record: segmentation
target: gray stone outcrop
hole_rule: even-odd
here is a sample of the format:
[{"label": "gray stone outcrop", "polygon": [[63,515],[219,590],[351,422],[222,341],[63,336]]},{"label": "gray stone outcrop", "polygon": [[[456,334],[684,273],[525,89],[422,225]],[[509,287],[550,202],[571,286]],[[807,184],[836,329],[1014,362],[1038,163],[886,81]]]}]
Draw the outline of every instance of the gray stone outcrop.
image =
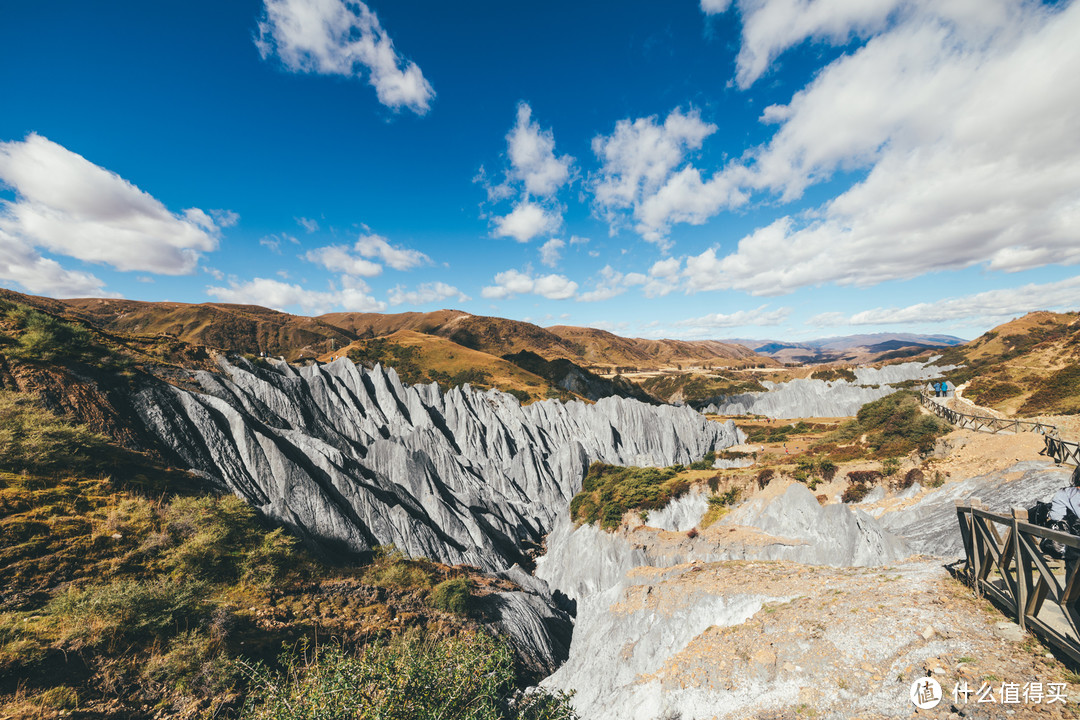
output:
[{"label": "gray stone outcrop", "polygon": [[297,368],[281,362],[261,366],[220,360],[222,373],[197,373],[201,394],[162,384],[141,389],[135,403],[145,425],[178,461],[242,497],[267,516],[290,527],[331,554],[365,554],[378,545],[391,543],[407,554],[453,564],[466,563],[494,572],[529,560],[526,550],[539,545],[578,490],[588,464],[596,460],[616,465],[659,466],[696,461],[709,451],[730,446],[739,440],[734,425],[709,422],[689,408],[657,407],[622,398],[605,398],[596,403],[544,401],[523,407],[511,396],[496,391],[478,392],[465,385],[442,394],[436,385],[405,387],[393,370],[376,367],[369,371],[344,359],[328,364]]}]

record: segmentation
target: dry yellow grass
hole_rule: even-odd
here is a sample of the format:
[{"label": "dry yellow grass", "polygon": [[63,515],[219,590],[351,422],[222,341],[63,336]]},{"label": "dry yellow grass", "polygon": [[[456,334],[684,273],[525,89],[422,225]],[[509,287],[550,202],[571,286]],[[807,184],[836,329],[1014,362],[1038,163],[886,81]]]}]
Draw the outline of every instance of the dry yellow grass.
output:
[{"label": "dry yellow grass", "polygon": [[[544,379],[494,355],[467,348],[445,338],[409,330],[400,330],[380,339],[397,346],[416,349],[415,364],[427,371],[436,371],[452,376],[465,371],[476,369],[482,370],[488,376],[484,384],[476,384],[478,388],[493,387],[504,391],[513,390],[527,393],[532,400],[567,394]],[[372,340],[358,340],[338,350],[318,357],[323,361],[329,361],[339,357],[348,357],[349,350],[362,349]]]}]

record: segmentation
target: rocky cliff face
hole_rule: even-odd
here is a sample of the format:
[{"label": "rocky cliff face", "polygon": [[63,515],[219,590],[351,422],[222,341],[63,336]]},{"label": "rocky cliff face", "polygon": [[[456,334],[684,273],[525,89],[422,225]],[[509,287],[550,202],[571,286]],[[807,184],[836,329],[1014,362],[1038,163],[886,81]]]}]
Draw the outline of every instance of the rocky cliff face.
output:
[{"label": "rocky cliff face", "polygon": [[390,542],[406,553],[452,564],[466,563],[496,572],[517,563],[528,564],[527,548],[538,546],[579,488],[586,467],[594,460],[620,465],[665,465],[690,462],[737,441],[735,426],[708,422],[688,408],[654,407],[619,398],[606,398],[593,405],[547,401],[523,407],[513,398],[496,391],[476,392],[465,386],[442,394],[435,385],[404,387],[393,370],[366,370],[344,360],[299,369],[284,363],[232,365],[221,360],[222,374],[197,373],[203,394],[160,384],[143,389],[135,404],[149,430],[183,463],[241,496],[264,513],[332,551],[359,554]]},{"label": "rocky cliff face", "polygon": [[972,648],[980,645],[1010,668],[1021,662],[987,630],[970,593],[950,583],[941,563],[964,554],[956,524],[955,500],[977,497],[997,513],[1045,499],[1068,481],[1068,471],[1041,461],[1029,461],[933,489],[912,488],[877,506],[821,505],[804,485],[774,483],[692,538],[684,532],[695,499],[689,495],[648,516],[650,526],[608,534],[592,527],[558,523],[547,541],[548,553],[538,564],[537,574],[577,599],[574,642],[565,665],[542,683],[547,687],[575,691],[574,706],[589,719],[691,717],[795,717],[799,706],[811,707],[829,717],[906,715],[909,682],[943,663],[938,658],[976,655]]},{"label": "rocky cliff face", "polygon": [[852,383],[845,380],[829,381],[810,379],[797,379],[784,383],[761,382],[768,391],[744,393],[725,397],[703,408],[701,412],[728,415],[755,414],[781,419],[816,417],[842,417],[856,414],[861,406],[890,394],[896,390],[887,384],[938,377],[955,366],[932,366],[928,363],[913,362],[876,368],[865,367],[855,368],[856,381]]},{"label": "rocky cliff face", "polygon": [[540,545],[558,519],[568,517],[568,506],[592,460],[619,465],[662,466],[693,461],[739,441],[735,426],[707,421],[689,408],[656,407],[620,398],[606,398],[593,405],[548,401],[522,407],[516,399],[497,391],[477,392],[467,386],[442,394],[436,385],[404,387],[393,370],[366,370],[346,360],[300,368],[281,363],[233,365],[221,360],[222,374],[196,373],[202,394],[163,384],[144,387],[133,402],[147,429],[176,461],[247,500],[267,516],[286,525],[332,555],[361,555],[390,542],[405,553],[451,564],[466,563],[503,575],[521,589],[485,597],[481,609],[495,627],[508,635],[525,666],[541,676],[550,673],[568,656],[575,605],[514,565],[532,563],[527,551]]}]

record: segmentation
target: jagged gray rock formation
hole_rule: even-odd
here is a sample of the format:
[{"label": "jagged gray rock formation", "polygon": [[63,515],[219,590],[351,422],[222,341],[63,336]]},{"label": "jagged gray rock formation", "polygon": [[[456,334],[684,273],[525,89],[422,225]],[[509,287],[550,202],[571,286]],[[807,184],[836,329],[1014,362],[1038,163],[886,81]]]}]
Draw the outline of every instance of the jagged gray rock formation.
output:
[{"label": "jagged gray rock formation", "polygon": [[[715,537],[703,537],[688,543],[642,543],[631,532],[607,533],[589,524],[575,528],[569,519],[560,520],[547,538],[547,554],[538,560],[536,574],[571,597],[581,601],[622,583],[631,569],[643,566],[663,568],[694,561],[713,562],[728,560],[788,560],[800,563],[838,567],[879,566],[900,560],[913,554],[904,539],[887,530],[874,517],[859,509],[843,504],[821,505],[805,486],[795,483],[779,494],[752,498],[729,513],[716,524],[725,528],[745,527],[760,531],[751,543],[717,542]],[[685,503],[671,513],[674,518],[693,505],[681,498],[675,503]],[[683,531],[685,523],[679,517],[678,527],[661,528]],[[650,513],[647,525],[656,527],[654,514]]]},{"label": "jagged gray rock formation", "polygon": [[958,367],[953,365],[936,366],[931,364],[941,356],[935,356],[924,362],[914,362],[886,365],[879,368],[871,367],[860,367],[852,368],[856,378],[856,384],[863,385],[873,385],[894,384],[914,380],[928,380],[941,377],[947,372]]},{"label": "jagged gray rock formation", "polygon": [[796,379],[785,383],[762,382],[768,391],[744,393],[726,397],[723,402],[706,407],[701,412],[728,415],[756,414],[779,419],[786,419],[802,417],[836,417],[854,415],[862,405],[890,394],[894,391],[890,386],[865,387],[844,381],[828,381],[812,379]]},{"label": "jagged gray rock formation", "polygon": [[661,466],[698,460],[707,452],[737,443],[735,426],[709,422],[688,408],[658,407],[620,398],[605,398],[593,405],[547,401],[522,407],[515,398],[497,391],[477,392],[466,386],[442,394],[435,385],[404,387],[393,370],[366,370],[346,360],[298,368],[282,363],[233,365],[221,359],[222,374],[196,373],[203,394],[165,385],[151,385],[140,391],[134,404],[147,427],[180,462],[236,493],[266,514],[334,553],[364,553],[381,544],[392,543],[405,553],[453,564],[466,563],[493,571],[528,561],[526,549],[540,544],[557,517],[563,516],[591,460],[618,465]]},{"label": "jagged gray rock formation", "polygon": [[481,616],[489,619],[488,624],[510,638],[511,644],[523,666],[538,677],[546,677],[555,671],[568,657],[572,638],[576,605],[560,593],[553,594],[545,582],[527,573],[515,564],[512,568],[494,574],[518,585],[520,590],[499,592],[479,598],[476,603],[476,609]]},{"label": "jagged gray rock formation", "polygon": [[695,487],[688,493],[670,502],[663,508],[649,511],[646,522],[649,526],[670,531],[685,532],[697,526],[701,521],[708,509],[708,494],[700,487]]},{"label": "jagged gray rock formation", "polygon": [[722,518],[721,524],[753,527],[773,536],[790,538],[802,541],[803,545],[771,545],[762,554],[761,559],[788,560],[809,564],[839,567],[884,565],[907,557],[912,553],[903,539],[883,528],[880,523],[867,513],[843,504],[820,505],[812,492],[801,484],[791,484],[783,494],[772,500],[753,498]]},{"label": "jagged gray rock formation", "polygon": [[854,415],[861,406],[892,393],[895,389],[887,384],[938,377],[956,366],[932,366],[935,357],[926,362],[912,362],[885,366],[880,368],[864,367],[853,368],[857,380],[853,383],[845,380],[829,381],[810,379],[797,379],[784,383],[761,381],[767,392],[751,392],[728,396],[703,408],[702,413],[729,415],[754,414],[780,419],[815,417],[838,417]]},{"label": "jagged gray rock formation", "polygon": [[965,555],[959,530],[955,504],[957,500],[969,501],[973,498],[979,498],[989,511],[1008,514],[1013,507],[1030,508],[1037,501],[1049,501],[1055,491],[1069,484],[1070,471],[1044,461],[1024,461],[1004,470],[949,483],[940,488],[927,491],[913,504],[891,512],[881,513],[879,522],[890,531],[904,537],[912,551],[951,559]]},{"label": "jagged gray rock formation", "polygon": [[[743,623],[760,610],[765,602],[788,598],[746,594],[728,595],[700,594],[695,597],[671,597],[658,605],[628,591],[634,585],[621,583],[581,604],[577,634],[566,664],[542,683],[545,687],[575,691],[574,705],[588,720],[623,720],[629,718],[652,719],[672,716],[666,712],[681,707],[664,696],[657,684],[641,682],[641,677],[659,670],[670,657],[683,650],[692,640],[711,627],[726,627]],[[610,610],[617,603],[621,607],[617,613]],[[669,589],[658,585],[659,593]]]}]

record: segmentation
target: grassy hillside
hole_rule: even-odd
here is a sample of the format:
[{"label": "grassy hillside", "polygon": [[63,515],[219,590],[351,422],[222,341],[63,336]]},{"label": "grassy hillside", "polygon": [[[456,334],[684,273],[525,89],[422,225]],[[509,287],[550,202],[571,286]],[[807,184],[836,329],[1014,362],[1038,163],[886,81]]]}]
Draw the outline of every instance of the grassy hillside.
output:
[{"label": "grassy hillside", "polygon": [[370,712],[356,717],[405,718],[397,693],[412,694],[459,717],[570,717],[563,698],[543,695],[531,703],[513,704],[520,670],[507,647],[481,630],[474,610],[476,597],[511,586],[465,569],[406,559],[388,548],[367,566],[328,565],[305,552],[285,531],[265,526],[250,507],[237,498],[205,492],[195,478],[114,446],[104,437],[46,411],[29,395],[4,391],[0,401],[0,716],[11,718],[53,717],[62,712],[103,718],[158,717],[309,717],[320,708],[362,705]]},{"label": "grassy hillside", "polygon": [[720,396],[765,390],[756,377],[734,371],[719,373],[668,373],[644,378],[638,382],[646,392],[666,402],[682,402],[693,404],[709,401]]},{"label": "grassy hillside", "polygon": [[1010,415],[1025,416],[1044,414],[1074,414],[1080,412],[1080,313],[1035,312],[1002,325],[965,345],[949,349],[943,355],[940,364],[964,364],[962,368],[949,373],[949,379],[958,384],[971,381],[965,395],[978,404],[993,408]]},{"label": "grassy hillside", "polygon": [[355,336],[311,317],[296,316],[256,306],[221,304],[150,303],[125,300],[85,299],[64,301],[79,316],[108,331],[135,335],[170,336],[187,342],[240,353],[265,353],[293,360],[303,357],[310,358],[349,343]]},{"label": "grassy hillside", "polygon": [[494,317],[477,316],[457,311],[444,310],[430,313],[405,313],[390,315],[370,313],[337,313],[320,316],[319,320],[352,333],[360,339],[388,335],[403,330],[412,330],[417,332],[446,338],[462,346],[498,357],[510,353],[531,350],[547,358],[560,357],[574,358],[580,355],[579,348],[546,330],[530,323]]},{"label": "grassy hillside", "polygon": [[559,358],[549,361],[530,351],[524,351],[506,355],[502,358],[527,371],[543,378],[557,388],[590,400],[597,400],[603,397],[615,396],[632,398],[651,404],[657,404],[657,400],[635,384],[618,375],[610,379],[599,376],[564,358]]},{"label": "grassy hillside", "polygon": [[758,355],[744,346],[716,341],[688,341],[664,339],[658,340],[622,337],[606,331],[593,328],[566,326],[552,326],[547,330],[579,348],[578,358],[571,358],[588,365],[615,368],[653,369],[664,367],[690,366],[701,367],[750,367],[761,364],[769,366],[779,365],[775,361]]},{"label": "grassy hillside", "polygon": [[385,337],[355,341],[341,351],[323,356],[324,361],[343,353],[353,361],[372,367],[376,362],[394,368],[405,383],[411,384],[437,382],[444,389],[467,383],[478,389],[496,388],[514,395],[523,402],[549,398],[569,399],[574,397],[542,377],[501,358],[464,347],[444,338],[424,334],[410,330],[401,330]]}]

